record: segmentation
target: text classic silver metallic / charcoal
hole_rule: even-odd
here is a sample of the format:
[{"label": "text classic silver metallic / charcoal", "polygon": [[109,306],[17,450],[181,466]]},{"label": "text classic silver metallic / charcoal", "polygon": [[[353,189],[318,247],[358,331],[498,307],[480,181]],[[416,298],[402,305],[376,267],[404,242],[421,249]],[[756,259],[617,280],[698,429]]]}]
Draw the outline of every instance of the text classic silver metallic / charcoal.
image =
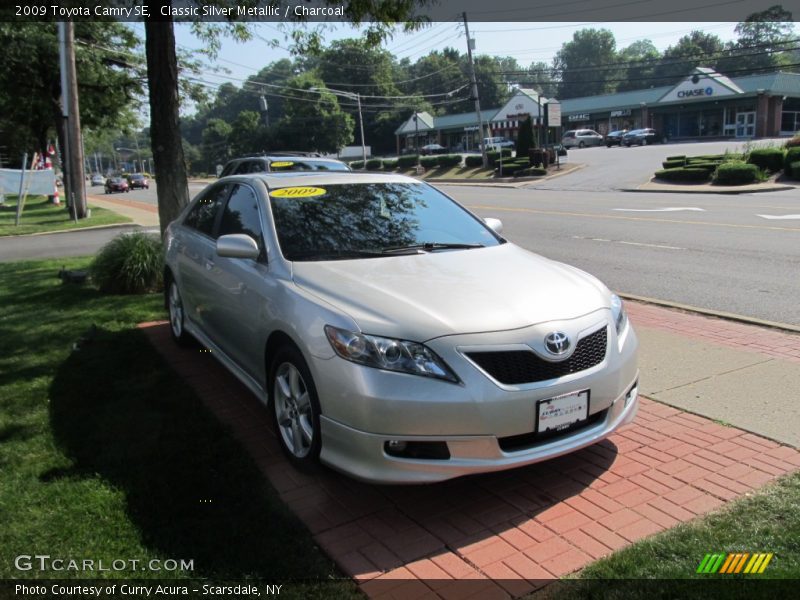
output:
[{"label": "text classic silver metallic / charcoal", "polygon": [[181,344],[193,335],[270,408],[281,445],[292,463],[301,468],[319,461],[362,480],[389,483],[435,482],[467,474],[514,468],[562,455],[600,441],[634,417],[637,409],[637,340],[620,299],[590,274],[526,251],[503,238],[498,219],[483,220],[428,184],[398,175],[359,173],[266,173],[225,177],[207,187],[167,229],[165,286],[172,335]]}]

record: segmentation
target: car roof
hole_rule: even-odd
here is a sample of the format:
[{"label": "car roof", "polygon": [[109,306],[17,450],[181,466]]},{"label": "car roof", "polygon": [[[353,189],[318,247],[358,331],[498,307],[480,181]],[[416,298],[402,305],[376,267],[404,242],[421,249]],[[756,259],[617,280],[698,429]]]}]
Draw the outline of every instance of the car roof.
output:
[{"label": "car roof", "polygon": [[238,175],[233,175],[222,178],[218,181],[249,179],[260,179],[270,189],[299,186],[314,186],[323,187],[327,184],[332,185],[380,183],[395,183],[418,184],[423,183],[416,179],[402,175],[374,173],[368,172],[364,173],[348,172],[302,172],[286,171],[284,172],[274,172]]}]

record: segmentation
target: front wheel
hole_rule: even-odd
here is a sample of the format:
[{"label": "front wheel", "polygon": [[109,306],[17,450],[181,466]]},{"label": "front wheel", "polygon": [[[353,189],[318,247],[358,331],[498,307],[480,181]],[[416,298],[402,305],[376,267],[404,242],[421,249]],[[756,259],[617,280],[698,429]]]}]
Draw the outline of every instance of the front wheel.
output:
[{"label": "front wheel", "polygon": [[584,148],[585,146],[584,142],[582,140],[580,143],[579,141],[578,147],[580,148]]},{"label": "front wheel", "polygon": [[300,351],[294,346],[286,345],[276,353],[270,369],[269,386],[271,393],[271,408],[278,439],[284,453],[293,464],[302,470],[309,470],[316,466],[321,447],[320,416],[320,406],[315,386],[309,369]]}]

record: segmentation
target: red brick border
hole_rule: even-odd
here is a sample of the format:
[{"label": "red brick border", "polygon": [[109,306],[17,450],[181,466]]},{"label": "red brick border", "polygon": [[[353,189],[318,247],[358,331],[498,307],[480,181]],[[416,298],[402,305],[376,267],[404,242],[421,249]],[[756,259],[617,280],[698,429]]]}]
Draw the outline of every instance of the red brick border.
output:
[{"label": "red brick border", "polygon": [[[305,522],[319,544],[346,574],[354,578],[368,596],[386,598],[518,597],[637,540],[703,514],[779,476],[800,468],[800,452],[758,436],[643,398],[637,420],[600,444],[549,462],[495,474],[473,476],[430,486],[374,486],[360,483],[326,469],[310,476],[298,472],[286,462],[280,451],[266,411],[247,390],[206,353],[178,348],[170,339],[166,324],[142,324],[152,343],[244,445],[285,502]],[[634,322],[763,352],[773,349],[783,358],[800,360],[800,337],[762,330],[753,338],[753,327],[631,302],[629,311]]]}]

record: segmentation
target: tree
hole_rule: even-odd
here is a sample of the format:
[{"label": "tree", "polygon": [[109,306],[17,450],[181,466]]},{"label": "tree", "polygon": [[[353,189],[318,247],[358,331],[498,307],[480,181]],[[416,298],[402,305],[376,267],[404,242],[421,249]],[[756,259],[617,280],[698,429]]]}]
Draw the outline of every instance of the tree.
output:
[{"label": "tree", "polygon": [[534,62],[528,67],[526,77],[519,83],[524,87],[533,89],[543,96],[549,98],[554,98],[558,96],[558,86],[559,82],[553,77],[553,70],[551,66],[544,62]]},{"label": "tree", "polygon": [[554,60],[554,67],[560,74],[559,97],[563,99],[604,94],[614,91],[618,71],[615,65],[617,57],[615,37],[611,31],[604,29],[583,29],[574,33],[572,40],[562,45]]},{"label": "tree", "polygon": [[341,110],[336,96],[328,92],[304,92],[299,90],[324,89],[324,82],[312,73],[304,73],[288,81],[283,93],[290,98],[296,98],[296,101],[290,101],[286,104],[284,117],[277,123],[277,136],[283,149],[290,150],[310,150],[334,153],[353,141],[354,120]]},{"label": "tree", "polygon": [[529,115],[522,123],[520,127],[518,137],[516,143],[516,157],[526,157],[531,148],[535,147],[534,140],[534,135],[531,117]]},{"label": "tree", "polygon": [[673,84],[684,78],[695,68],[699,66],[710,67],[715,67],[721,55],[724,51],[724,45],[718,36],[695,30],[679,39],[676,45],[668,47],[665,51],[660,62],[655,70],[654,77],[660,84],[664,86]]},{"label": "tree", "polygon": [[655,72],[661,55],[650,40],[639,40],[622,49],[618,55],[618,61],[622,63],[619,80],[616,87],[616,91],[620,92],[664,85],[654,78]]},{"label": "tree", "polygon": [[[0,71],[0,130],[5,131],[4,142],[8,147],[7,152],[14,158],[25,151],[44,150],[55,131],[63,148],[61,105],[61,86],[56,23],[1,22],[0,27],[0,45],[4,48],[3,67]],[[137,54],[138,42],[133,32],[121,24],[113,22],[75,22],[77,74],[81,123],[89,130],[100,131],[126,128],[135,123],[134,111],[142,94],[140,60]]]},{"label": "tree", "polygon": [[220,119],[212,119],[208,121],[207,126],[203,133],[203,142],[202,153],[203,159],[206,165],[206,171],[214,174],[217,164],[225,164],[230,157],[230,138],[232,130],[231,125]]},{"label": "tree", "polygon": [[737,76],[769,70],[776,70],[795,61],[792,50],[796,47],[796,42],[792,41],[794,36],[794,26],[792,22],[792,13],[779,6],[773,6],[766,10],[752,14],[736,26],[735,31],[738,36],[737,42],[727,44],[727,51],[718,63],[718,69],[724,73],[734,70]]}]

